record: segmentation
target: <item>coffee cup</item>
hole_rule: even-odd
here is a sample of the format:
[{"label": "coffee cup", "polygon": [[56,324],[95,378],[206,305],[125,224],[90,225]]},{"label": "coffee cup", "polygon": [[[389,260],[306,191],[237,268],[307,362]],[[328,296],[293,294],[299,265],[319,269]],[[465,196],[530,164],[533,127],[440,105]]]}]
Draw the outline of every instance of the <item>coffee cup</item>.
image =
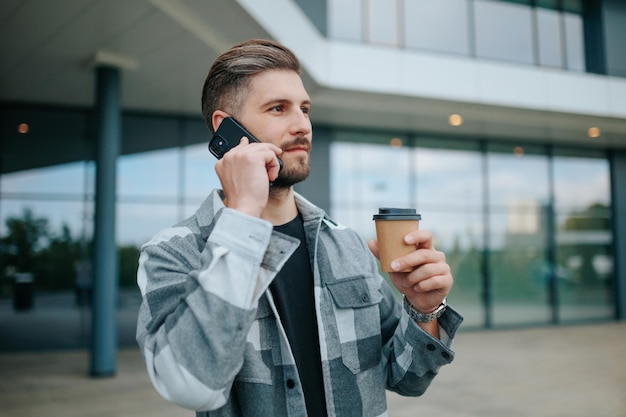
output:
[{"label": "coffee cup", "polygon": [[416,209],[400,208],[380,208],[378,214],[374,214],[373,219],[375,221],[379,252],[379,257],[381,265],[381,269],[386,272],[392,272],[391,262],[400,257],[416,250],[415,245],[409,245],[404,242],[404,237],[411,232],[417,230],[421,219],[421,215],[416,213]]}]

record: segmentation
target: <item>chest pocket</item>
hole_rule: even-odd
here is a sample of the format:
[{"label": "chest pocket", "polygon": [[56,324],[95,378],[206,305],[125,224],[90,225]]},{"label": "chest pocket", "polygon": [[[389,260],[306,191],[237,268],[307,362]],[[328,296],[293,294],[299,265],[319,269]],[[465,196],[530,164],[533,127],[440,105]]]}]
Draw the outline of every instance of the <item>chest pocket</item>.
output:
[{"label": "chest pocket", "polygon": [[334,302],[333,307],[341,349],[342,363],[355,374],[366,370],[379,363],[381,359],[381,332],[379,304],[382,299],[382,295],[374,285],[375,281],[361,276],[339,279],[326,285]]}]

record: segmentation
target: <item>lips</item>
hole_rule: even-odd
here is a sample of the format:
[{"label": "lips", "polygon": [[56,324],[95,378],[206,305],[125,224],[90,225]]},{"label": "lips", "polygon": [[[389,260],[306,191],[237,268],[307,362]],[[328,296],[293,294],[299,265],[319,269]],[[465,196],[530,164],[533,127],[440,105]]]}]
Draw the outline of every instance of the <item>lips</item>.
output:
[{"label": "lips", "polygon": [[302,151],[307,152],[309,151],[309,148],[305,146],[294,146],[296,147],[291,147],[284,150],[284,152]]}]

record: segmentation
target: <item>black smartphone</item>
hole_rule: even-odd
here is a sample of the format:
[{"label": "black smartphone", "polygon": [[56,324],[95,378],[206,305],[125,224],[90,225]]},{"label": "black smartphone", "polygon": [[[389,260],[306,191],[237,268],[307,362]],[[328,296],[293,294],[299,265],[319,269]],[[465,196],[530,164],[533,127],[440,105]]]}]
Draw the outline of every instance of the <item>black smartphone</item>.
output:
[{"label": "black smartphone", "polygon": [[[221,159],[225,153],[240,143],[242,137],[247,137],[250,143],[257,142],[260,142],[238,122],[233,117],[225,117],[222,121],[217,130],[210,141],[208,146],[209,150],[217,159]],[[283,163],[281,159],[277,157],[280,166],[279,173],[283,166]]]}]

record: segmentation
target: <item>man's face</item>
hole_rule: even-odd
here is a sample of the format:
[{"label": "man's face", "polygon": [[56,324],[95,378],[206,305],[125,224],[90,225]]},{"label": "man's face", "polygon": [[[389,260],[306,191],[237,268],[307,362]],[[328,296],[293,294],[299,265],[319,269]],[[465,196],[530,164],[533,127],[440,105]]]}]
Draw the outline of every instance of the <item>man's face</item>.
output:
[{"label": "man's face", "polygon": [[282,149],[283,168],[278,178],[274,183],[273,187],[288,187],[307,178],[310,171],[310,158],[312,135],[312,128],[309,116],[311,105],[310,99],[303,85],[301,78],[296,72],[288,70],[271,70],[254,75],[249,81],[249,91],[243,105],[237,112],[237,118],[259,141],[272,143]]}]

